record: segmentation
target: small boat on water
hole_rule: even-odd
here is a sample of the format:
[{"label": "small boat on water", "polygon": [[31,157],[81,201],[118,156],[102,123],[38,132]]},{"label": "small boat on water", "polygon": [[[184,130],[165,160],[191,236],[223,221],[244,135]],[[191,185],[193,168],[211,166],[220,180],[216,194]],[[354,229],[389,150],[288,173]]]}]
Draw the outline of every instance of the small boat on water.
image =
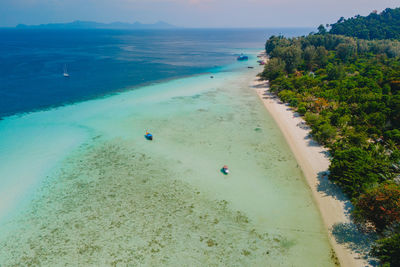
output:
[{"label": "small boat on water", "polygon": [[69,73],[67,71],[67,67],[68,66],[64,65],[64,71],[63,76],[66,77],[70,77]]},{"label": "small boat on water", "polygon": [[225,175],[229,174],[229,170],[227,165],[224,165],[222,169],[221,170]]},{"label": "small boat on water", "polygon": [[237,57],[238,62],[239,61],[243,61],[248,60],[248,56],[241,54],[241,55]]},{"label": "small boat on water", "polygon": [[153,141],[153,135],[147,131],[146,132],[145,137],[146,139],[151,141],[152,139]]}]

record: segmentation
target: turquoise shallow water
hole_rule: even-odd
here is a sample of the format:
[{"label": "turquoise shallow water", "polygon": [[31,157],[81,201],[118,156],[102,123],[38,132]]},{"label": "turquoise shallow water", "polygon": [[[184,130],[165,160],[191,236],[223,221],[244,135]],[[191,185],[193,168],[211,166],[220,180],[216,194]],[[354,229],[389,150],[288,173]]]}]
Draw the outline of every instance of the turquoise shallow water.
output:
[{"label": "turquoise shallow water", "polygon": [[[1,156],[0,174],[11,178],[3,179],[2,196],[6,203],[14,199],[18,205],[2,205],[3,221],[0,242],[0,261],[6,265],[99,265],[236,266],[333,266],[328,236],[298,165],[278,129],[250,86],[259,69],[246,69],[248,64],[254,65],[254,56],[249,63],[236,63],[214,73],[214,80],[207,74],[151,85],[141,89],[104,98],[3,120],[0,126],[11,130],[0,140]],[[147,141],[143,136],[146,128],[155,135],[154,141]],[[226,163],[232,172],[225,177],[219,170]],[[7,188],[15,188],[7,196]]]}]

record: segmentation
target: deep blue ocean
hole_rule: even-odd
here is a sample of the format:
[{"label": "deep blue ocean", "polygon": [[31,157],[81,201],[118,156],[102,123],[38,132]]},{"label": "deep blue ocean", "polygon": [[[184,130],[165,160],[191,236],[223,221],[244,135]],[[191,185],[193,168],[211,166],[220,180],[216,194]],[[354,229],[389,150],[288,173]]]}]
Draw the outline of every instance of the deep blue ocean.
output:
[{"label": "deep blue ocean", "polygon": [[[0,117],[52,107],[103,96],[116,92],[131,89],[141,85],[205,72],[236,60],[236,56],[246,49],[262,49],[268,36],[282,34],[288,36],[295,36],[307,34],[313,29],[299,29],[190,29],[168,30],[138,30],[134,31],[118,30],[38,30],[0,29]],[[62,77],[65,65],[70,77]]]}]

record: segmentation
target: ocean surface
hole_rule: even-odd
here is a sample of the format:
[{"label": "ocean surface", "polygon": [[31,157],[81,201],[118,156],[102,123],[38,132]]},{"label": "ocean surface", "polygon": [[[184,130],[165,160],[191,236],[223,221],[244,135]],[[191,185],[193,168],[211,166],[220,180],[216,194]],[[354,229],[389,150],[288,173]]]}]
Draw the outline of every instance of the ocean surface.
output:
[{"label": "ocean surface", "polygon": [[[8,62],[1,75],[1,93],[7,100],[0,105],[3,117],[0,123],[0,265],[9,266],[29,265],[52,266],[267,266],[333,266],[333,257],[326,230],[301,171],[280,131],[259,100],[251,85],[260,69],[256,56],[269,35],[283,33],[290,35],[306,34],[310,30],[195,30],[128,32],[114,31],[44,32],[0,30],[2,40],[7,35],[1,49],[14,48],[14,52],[2,53],[0,60]],[[237,62],[235,56],[243,52],[250,56],[248,62]],[[63,64],[68,64],[70,78],[62,78]],[[145,129],[154,134],[153,142],[144,138]],[[231,173],[225,176],[220,170],[226,163]]]},{"label": "ocean surface", "polygon": [[[202,29],[192,30],[144,30],[134,31],[112,30],[38,30],[0,29],[0,117],[47,108],[89,99],[137,87],[144,84],[206,72],[213,68],[217,68],[233,62],[236,55],[240,54],[244,48],[262,49],[267,36],[282,34],[290,36],[310,33],[312,29],[274,29],[208,30]],[[65,65],[71,79],[64,79],[63,74]]]}]

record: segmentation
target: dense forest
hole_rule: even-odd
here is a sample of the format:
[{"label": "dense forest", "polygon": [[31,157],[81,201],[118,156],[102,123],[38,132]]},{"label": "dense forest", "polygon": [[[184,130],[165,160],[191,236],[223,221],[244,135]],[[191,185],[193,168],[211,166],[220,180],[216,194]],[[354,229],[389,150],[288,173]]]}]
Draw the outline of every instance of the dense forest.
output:
[{"label": "dense forest", "polygon": [[296,38],[287,38],[280,36],[273,36],[266,42],[266,51],[270,58],[260,76],[270,81],[270,90],[300,113],[311,127],[313,138],[330,149],[331,163],[329,170],[329,178],[343,189],[354,205],[353,216],[356,222],[366,231],[374,231],[380,236],[371,253],[387,266],[400,266],[400,53],[400,42],[395,40],[364,40],[323,32]]},{"label": "dense forest", "polygon": [[375,11],[365,17],[358,15],[352,18],[346,19],[342,17],[335,23],[330,25],[331,27],[329,33],[334,34],[344,35],[354,37],[371,40],[372,39],[400,39],[400,8],[393,9],[387,8],[379,14]]}]

